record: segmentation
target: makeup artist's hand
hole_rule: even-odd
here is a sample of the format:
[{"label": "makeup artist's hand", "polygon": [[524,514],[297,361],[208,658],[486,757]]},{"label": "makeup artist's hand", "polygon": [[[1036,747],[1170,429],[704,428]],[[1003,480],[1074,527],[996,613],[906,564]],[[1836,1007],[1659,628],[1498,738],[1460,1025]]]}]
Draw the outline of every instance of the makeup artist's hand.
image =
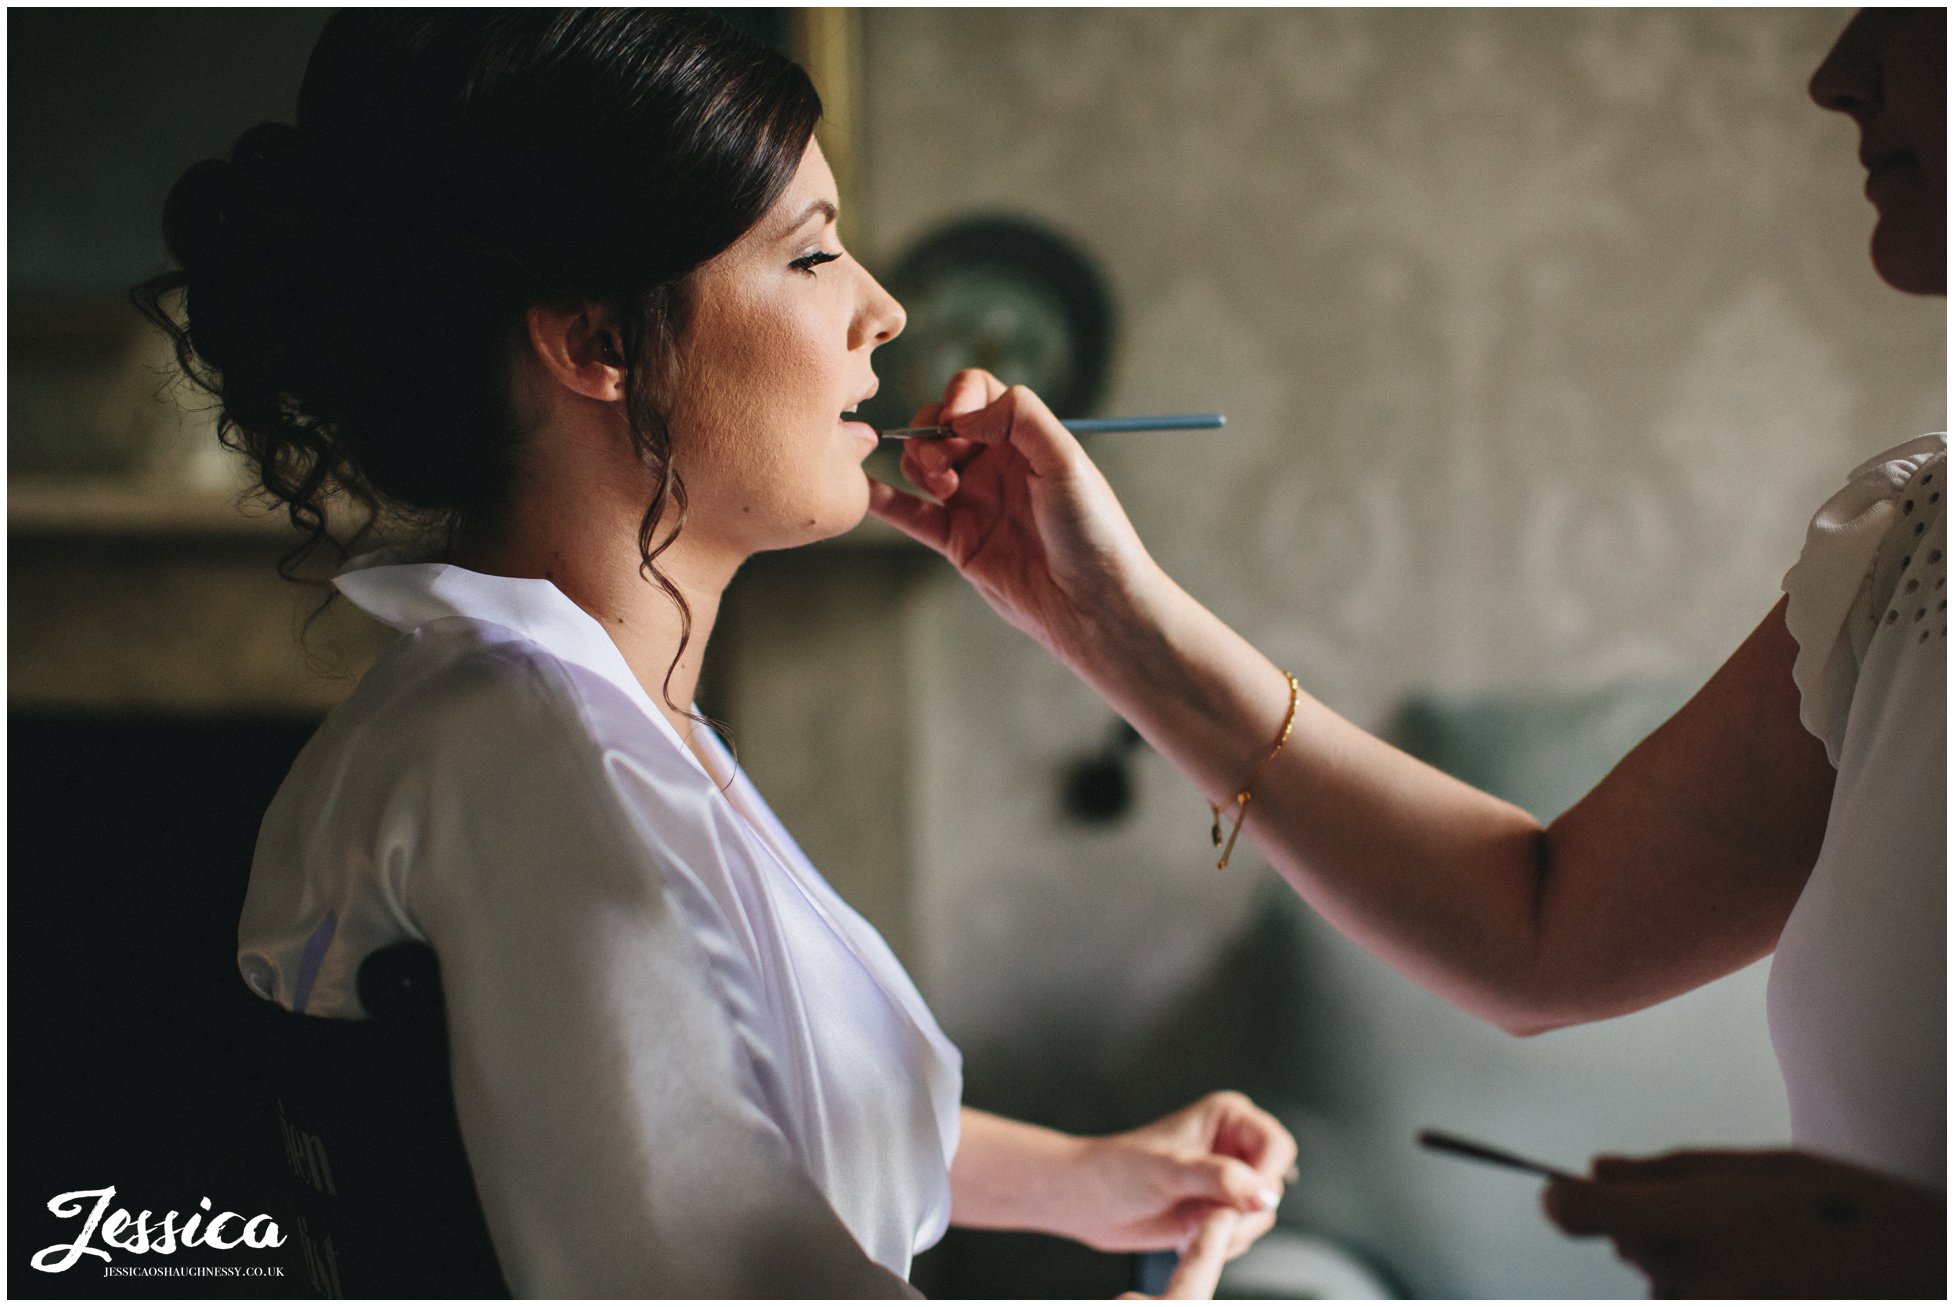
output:
[{"label": "makeup artist's hand", "polygon": [[1945,1297],[1946,1195],[1850,1165],[1795,1151],[1688,1151],[1644,1159],[1597,1158],[1592,1179],[1550,1183],[1542,1198],[1549,1218],[1571,1235],[1608,1237],[1621,1257],[1648,1276],[1652,1297],[1935,1297]]},{"label": "makeup artist's hand", "polygon": [[1158,572],[1106,481],[1078,443],[1034,393],[1023,387],[1007,387],[988,372],[967,369],[950,380],[943,402],[918,412],[914,425],[950,425],[957,437],[908,442],[901,461],[904,474],[939,504],[878,484],[871,484],[871,507],[879,516],[948,557],[1004,618],[1069,662],[1083,655],[1088,633],[1105,623],[1130,618],[1143,586]]}]

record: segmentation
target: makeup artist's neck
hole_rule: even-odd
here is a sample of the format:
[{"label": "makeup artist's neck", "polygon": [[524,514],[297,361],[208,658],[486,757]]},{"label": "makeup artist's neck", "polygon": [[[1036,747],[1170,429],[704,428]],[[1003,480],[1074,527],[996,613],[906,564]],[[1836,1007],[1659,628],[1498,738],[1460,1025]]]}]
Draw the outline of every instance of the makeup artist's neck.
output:
[{"label": "makeup artist's neck", "polygon": [[450,556],[457,565],[489,574],[544,578],[603,625],[646,693],[688,741],[698,727],[687,715],[695,696],[703,655],[713,631],[723,593],[742,560],[713,551],[701,537],[683,534],[658,560],[658,568],[683,595],[692,618],[682,654],[679,647],[685,627],[678,607],[663,589],[640,572],[634,518],[622,532],[602,514],[590,515],[506,530],[490,538],[460,538]]}]

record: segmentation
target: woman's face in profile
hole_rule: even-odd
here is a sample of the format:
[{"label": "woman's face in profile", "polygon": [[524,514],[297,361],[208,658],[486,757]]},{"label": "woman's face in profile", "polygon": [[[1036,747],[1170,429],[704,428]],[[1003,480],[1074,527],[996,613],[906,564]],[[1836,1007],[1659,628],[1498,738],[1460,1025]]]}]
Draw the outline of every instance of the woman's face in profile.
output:
[{"label": "woman's face in profile", "polygon": [[902,331],[904,310],[838,243],[836,182],[817,144],[811,141],[793,180],[767,215],[733,245],[695,273],[688,286],[690,309],[669,416],[676,464],[685,480],[690,503],[686,532],[710,534],[743,554],[813,542],[853,528],[866,512],[869,493],[861,462],[877,443],[875,430],[844,415],[876,390],[870,351]]},{"label": "woman's face in profile", "polygon": [[1944,9],[1867,9],[1853,18],[1811,80],[1810,95],[1821,106],[1849,114],[1861,129],[1860,160],[1868,170],[1866,193],[1879,215],[1872,242],[1873,261],[1881,276],[1896,288],[1917,293],[1945,293],[1946,213],[1946,15]]}]

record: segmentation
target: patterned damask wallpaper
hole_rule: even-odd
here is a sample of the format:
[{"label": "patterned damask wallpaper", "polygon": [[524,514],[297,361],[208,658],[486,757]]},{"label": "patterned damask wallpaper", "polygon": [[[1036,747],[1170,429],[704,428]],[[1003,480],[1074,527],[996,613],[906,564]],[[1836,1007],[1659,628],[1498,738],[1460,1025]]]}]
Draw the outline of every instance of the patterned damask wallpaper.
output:
[{"label": "patterned damask wallpaper", "polygon": [[[1855,129],[1803,96],[1846,11],[902,10],[866,14],[866,257],[886,263],[939,224],[977,211],[1026,213],[1072,236],[1105,267],[1123,318],[1109,412],[1225,410],[1225,433],[1108,437],[1097,452],[1157,558],[1346,716],[1380,728],[1409,694],[1557,696],[1614,686],[1698,684],[1772,606],[1812,510],[1863,457],[1944,422],[1945,304],[1890,292],[1871,273]],[[1107,711],[956,582],[942,577],[906,613],[912,657],[912,930],[926,990],[970,1058],[973,1088],[1011,1106],[1091,1117],[1067,1093],[1118,1097],[1121,1067],[1180,1013],[1210,1024],[1280,1010],[1291,1028],[1245,1033],[1301,1058],[1291,1117],[1316,1157],[1289,1215],[1375,1250],[1424,1294],[1634,1293],[1637,1283],[1600,1254],[1543,1235],[1526,1186],[1476,1190],[1408,1154],[1399,1133],[1421,1111],[1461,1128],[1512,1119],[1507,1141],[1575,1160],[1598,1148],[1781,1138],[1784,1114],[1753,972],[1670,1010],[1524,1044],[1473,1025],[1303,919],[1296,966],[1255,993],[1210,990],[1271,912],[1272,888],[1254,857],[1219,875],[1202,863],[1206,808],[1157,758],[1141,758],[1138,812],[1111,833],[1066,824],[1053,802],[1057,770],[1103,737]],[[1175,1070],[1191,1089],[1241,1066],[1218,1047],[1203,1066]]]},{"label": "patterned damask wallpaper", "polygon": [[1705,669],[1766,611],[1812,506],[1860,457],[1942,423],[1942,309],[1878,286],[1864,255],[1870,223],[1851,125],[1804,99],[1804,81],[1844,19],[1838,11],[1548,12],[1079,10],[948,14],[909,10],[870,16],[870,213],[879,250],[892,254],[938,222],[975,209],[1025,211],[1079,239],[1107,268],[1126,322],[1111,410],[1227,409],[1229,434],[1109,443],[1103,458],[1162,559],[1356,712],[1375,712],[1406,686],[1536,688]]}]

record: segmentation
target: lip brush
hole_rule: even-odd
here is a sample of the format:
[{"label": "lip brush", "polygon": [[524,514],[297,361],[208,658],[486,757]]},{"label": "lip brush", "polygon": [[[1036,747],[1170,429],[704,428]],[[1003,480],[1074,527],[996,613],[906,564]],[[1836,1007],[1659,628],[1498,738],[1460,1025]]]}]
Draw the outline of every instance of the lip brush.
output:
[{"label": "lip brush", "polygon": [[[1225,426],[1225,416],[1218,413],[1201,414],[1157,415],[1062,420],[1062,425],[1076,435],[1118,432],[1212,429]],[[884,430],[880,434],[882,438],[897,440],[946,438],[955,434],[946,426],[922,426]]]}]

